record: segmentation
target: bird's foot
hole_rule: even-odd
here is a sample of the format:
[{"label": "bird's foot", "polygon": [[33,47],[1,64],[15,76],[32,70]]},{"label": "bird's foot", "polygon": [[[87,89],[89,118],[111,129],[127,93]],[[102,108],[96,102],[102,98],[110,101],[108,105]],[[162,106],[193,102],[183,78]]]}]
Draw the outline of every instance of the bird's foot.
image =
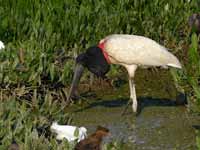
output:
[{"label": "bird's foot", "polygon": [[137,113],[137,101],[133,101],[132,106],[132,108],[134,113]]},{"label": "bird's foot", "polygon": [[128,106],[132,103],[130,102],[134,102],[132,104],[132,108],[133,112],[137,115],[138,111],[137,113],[137,100],[133,100],[131,98],[128,102],[121,115],[123,115],[127,112]]}]

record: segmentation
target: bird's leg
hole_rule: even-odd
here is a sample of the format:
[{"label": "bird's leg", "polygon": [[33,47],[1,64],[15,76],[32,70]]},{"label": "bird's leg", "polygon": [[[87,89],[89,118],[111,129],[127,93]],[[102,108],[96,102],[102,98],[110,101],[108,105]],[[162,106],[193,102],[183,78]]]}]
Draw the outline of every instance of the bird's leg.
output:
[{"label": "bird's leg", "polygon": [[133,78],[129,78],[130,92],[130,98],[132,101],[132,108],[134,112],[137,112],[137,102],[136,93],[135,86]]},{"label": "bird's leg", "polygon": [[137,68],[137,67],[136,65],[132,65],[130,66],[125,66],[128,72],[129,76],[129,81],[130,95],[130,99],[124,111],[123,111],[122,115],[125,113],[127,108],[130,103],[130,100],[132,100],[133,104],[132,102],[132,106],[133,112],[137,112],[137,100],[136,95],[135,86],[133,78],[134,78],[135,72]]},{"label": "bird's leg", "polygon": [[89,92],[93,91],[92,90],[92,86],[94,81],[94,74],[92,73],[90,73],[90,77],[89,88]]},{"label": "bird's leg", "polygon": [[137,112],[137,102],[135,88],[134,82],[132,78],[130,77],[129,76],[129,81],[130,95],[130,101],[129,99],[128,103],[125,108],[123,112],[122,113],[123,116],[125,114],[128,107],[132,99],[133,104],[132,102],[132,106],[133,112]]},{"label": "bird's leg", "polygon": [[136,68],[137,70],[137,66],[135,65],[131,65],[133,66],[128,67],[129,79],[130,93],[130,98],[132,101],[132,106],[133,112],[137,112],[137,102],[136,93],[134,81],[133,79],[134,79]]},{"label": "bird's leg", "polygon": [[112,80],[107,77],[108,76],[103,76],[103,80],[109,85],[109,87],[113,88],[112,84]]}]

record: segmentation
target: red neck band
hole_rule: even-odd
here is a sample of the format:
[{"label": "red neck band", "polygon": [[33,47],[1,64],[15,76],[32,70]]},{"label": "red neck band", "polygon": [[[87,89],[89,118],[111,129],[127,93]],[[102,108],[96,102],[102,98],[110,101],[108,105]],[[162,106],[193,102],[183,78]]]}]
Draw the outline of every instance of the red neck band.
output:
[{"label": "red neck band", "polygon": [[105,42],[101,42],[103,43],[99,43],[98,46],[102,51],[103,54],[107,62],[107,63],[111,64],[108,53],[104,50],[105,46]]}]

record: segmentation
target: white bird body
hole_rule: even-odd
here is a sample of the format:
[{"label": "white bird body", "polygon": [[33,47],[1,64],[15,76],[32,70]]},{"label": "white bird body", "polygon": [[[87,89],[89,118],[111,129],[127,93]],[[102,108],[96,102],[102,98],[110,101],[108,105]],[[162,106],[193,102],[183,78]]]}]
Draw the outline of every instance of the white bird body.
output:
[{"label": "white bird body", "polygon": [[[86,135],[87,129],[85,127],[81,127],[79,128],[75,126],[65,125],[58,125],[58,123],[56,122],[54,122],[51,127],[52,132],[58,133],[57,134],[56,139],[61,140],[65,138],[70,142],[76,140],[78,140],[78,143],[81,139],[82,141],[85,137],[86,139],[87,133]],[[78,136],[75,136],[75,132],[78,128]]]},{"label": "white bird body", "polygon": [[0,42],[0,50],[5,48],[5,46],[3,42],[1,40]]},{"label": "white bird body", "polygon": [[105,42],[104,49],[108,54],[111,61],[111,63],[116,64],[126,65],[130,65],[134,64],[138,66],[142,65],[149,66],[171,66],[179,68],[181,68],[181,65],[176,57],[165,48],[156,42],[146,37],[134,35],[115,34],[113,35],[107,36],[107,37],[100,41],[100,43]]},{"label": "white bird body", "polygon": [[118,64],[123,66],[127,69],[129,76],[130,96],[130,100],[131,98],[133,102],[132,107],[134,112],[138,111],[137,110],[137,100],[136,96],[135,85],[133,80],[135,73],[136,70],[138,66],[162,66],[165,68],[169,66],[175,67],[177,68],[181,68],[181,65],[178,59],[163,46],[162,46],[155,41],[146,37],[134,35],[118,34],[115,34],[108,36],[103,39],[99,42],[99,47],[101,48],[107,53],[110,63],[114,64]]},{"label": "white bird body", "polygon": [[78,83],[83,72],[83,68],[85,67],[92,72],[98,76],[103,76],[107,73],[109,69],[108,64],[116,64],[124,66],[127,69],[129,77],[130,98],[133,102],[132,107],[134,112],[138,111],[137,110],[137,101],[134,80],[133,80],[135,73],[138,66],[161,66],[166,69],[169,66],[179,68],[181,68],[181,65],[178,59],[163,46],[162,46],[155,41],[146,37],[136,35],[118,34],[114,34],[106,37],[99,42],[97,46],[88,48],[86,52],[79,55],[76,60],[76,66],[74,75],[71,88],[70,87],[69,98],[71,95],[75,95]]}]

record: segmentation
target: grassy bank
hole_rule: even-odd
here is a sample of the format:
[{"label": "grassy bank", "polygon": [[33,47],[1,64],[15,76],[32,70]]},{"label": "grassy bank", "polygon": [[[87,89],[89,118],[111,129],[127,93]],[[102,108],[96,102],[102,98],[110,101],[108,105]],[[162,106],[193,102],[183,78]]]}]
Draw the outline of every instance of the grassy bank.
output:
[{"label": "grassy bank", "polygon": [[[169,48],[175,55],[179,56],[183,67],[183,71],[178,71],[172,70],[176,86],[180,91],[188,93],[188,98],[191,104],[192,111],[199,113],[200,100],[199,77],[199,58],[197,44],[197,36],[190,37],[187,22],[189,16],[193,13],[199,11],[199,2],[196,0],[179,0],[175,1],[155,0],[151,1],[147,0],[134,1],[128,0],[120,0],[116,1],[110,0],[87,0],[83,1],[79,0],[47,0],[20,0],[16,1],[8,0],[4,1],[0,0],[0,39],[5,43],[6,48],[0,52],[0,146],[5,150],[10,143],[14,139],[18,142],[23,149],[62,149],[67,147],[66,141],[60,144],[55,141],[49,130],[49,126],[52,121],[56,120],[63,124],[71,123],[71,115],[67,113],[67,108],[61,109],[65,105],[65,101],[67,94],[67,88],[72,78],[72,73],[74,62],[74,58],[88,47],[97,43],[100,39],[109,34],[117,33],[136,34],[150,37]],[[116,74],[114,66],[109,75]]]},{"label": "grassy bank", "polygon": [[147,36],[170,48],[175,53],[181,53],[182,49],[178,46],[184,42],[188,41],[187,30],[187,20],[189,15],[198,9],[197,1],[186,2],[182,0],[176,1],[159,1],[155,0],[151,2],[146,0],[143,0],[139,2],[126,0],[124,1],[97,1],[87,0],[83,2],[66,0],[64,1],[52,0],[48,1],[42,0],[38,1],[26,0],[28,1],[20,0],[18,2],[12,1],[4,1],[0,0],[0,15],[1,19],[0,28],[0,36],[7,46],[5,52],[2,52],[0,58],[1,63],[0,82],[15,83],[41,84],[43,78],[47,79],[54,83],[59,82],[65,84],[71,82],[71,76],[73,61],[70,57],[74,58],[82,51],[86,48],[97,43],[102,38],[107,35],[115,33],[137,34]]}]

